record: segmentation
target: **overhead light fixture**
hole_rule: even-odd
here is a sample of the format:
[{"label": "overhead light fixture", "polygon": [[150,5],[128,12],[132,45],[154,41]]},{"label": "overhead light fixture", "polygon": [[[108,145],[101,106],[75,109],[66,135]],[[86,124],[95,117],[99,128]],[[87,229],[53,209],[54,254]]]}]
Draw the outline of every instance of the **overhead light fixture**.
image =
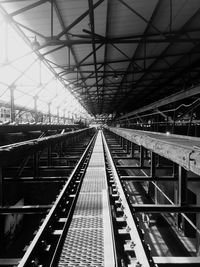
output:
[{"label": "overhead light fixture", "polygon": [[35,35],[34,40],[31,44],[33,49],[36,50],[38,50],[40,47],[40,43],[38,41],[36,36]]}]

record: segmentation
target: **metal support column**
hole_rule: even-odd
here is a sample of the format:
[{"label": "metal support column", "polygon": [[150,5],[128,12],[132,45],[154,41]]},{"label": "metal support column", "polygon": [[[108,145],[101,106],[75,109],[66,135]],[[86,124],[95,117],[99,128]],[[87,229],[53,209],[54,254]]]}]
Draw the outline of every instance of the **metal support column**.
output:
[{"label": "metal support column", "polygon": [[123,139],[124,138],[120,137],[120,145],[123,149]]},{"label": "metal support column", "polygon": [[39,156],[37,152],[35,152],[33,156],[33,176],[34,178],[38,178],[39,174]]},{"label": "metal support column", "polygon": [[173,173],[172,174],[173,178],[176,178],[174,179],[178,178],[178,164],[174,162],[173,163]]},{"label": "metal support column", "polygon": [[187,204],[187,172],[183,167],[179,166],[178,180],[179,186],[179,205],[183,206]]},{"label": "metal support column", "polygon": [[66,116],[65,118],[66,109],[63,109],[63,122],[65,125],[66,121]]},{"label": "metal support column", "polygon": [[3,186],[3,180],[2,167],[0,167],[0,207],[4,206],[3,205],[3,191],[4,193]]},{"label": "metal support column", "polygon": [[122,136],[121,139],[121,146],[123,150],[125,146],[125,140]]},{"label": "metal support column", "polygon": [[[196,234],[196,256],[200,256],[200,235],[197,231]],[[196,216],[197,227],[200,231],[200,213],[197,213]],[[197,204],[199,207],[200,203],[200,196],[198,193],[197,195]]]},{"label": "metal support column", "polygon": [[130,154],[131,158],[134,158],[135,144],[131,142]]},{"label": "metal support column", "polygon": [[126,150],[127,141],[124,137],[123,140],[123,149]]},{"label": "metal support column", "polygon": [[140,146],[140,157],[139,161],[140,159],[139,166],[142,167],[144,166],[144,147],[142,146]]},{"label": "metal support column", "polygon": [[62,157],[63,153],[63,142],[60,142],[59,145],[59,156]]},{"label": "metal support column", "polygon": [[48,113],[49,123],[51,123],[51,102],[49,102],[48,105]]},{"label": "metal support column", "polygon": [[59,125],[59,109],[60,107],[58,105],[57,110],[57,122]]},{"label": "metal support column", "polygon": [[14,91],[16,87],[13,85],[11,85],[10,88],[10,99],[11,113],[11,122],[14,122],[15,120],[15,111],[14,96]]},{"label": "metal support column", "polygon": [[[155,153],[151,151],[150,154],[151,160],[150,171],[150,175],[153,179],[156,175],[156,157]],[[154,188],[154,198],[155,204],[158,204],[158,189],[156,185],[157,185],[157,184],[156,180],[152,185],[152,182],[150,186],[153,186]]]},{"label": "metal support column", "polygon": [[155,177],[156,173],[156,164],[155,157],[155,153],[151,151],[150,154],[151,160],[150,171],[150,175],[151,177]]},{"label": "metal support column", "polygon": [[[0,241],[1,239],[0,246],[0,256],[2,257],[5,251],[4,236],[5,238],[4,230],[5,232],[5,221],[4,216],[0,215]],[[3,186],[3,182],[2,167],[0,167],[0,207],[3,207],[4,202],[3,199],[3,191],[4,193]]]},{"label": "metal support column", "polygon": [[52,166],[52,147],[51,144],[48,148],[48,166]]},{"label": "metal support column", "polygon": [[127,153],[129,153],[130,149],[130,141],[126,140],[127,141],[126,144],[127,145],[126,148]]},{"label": "metal support column", "polygon": [[35,120],[36,124],[38,121],[38,117],[37,104],[38,97],[36,94],[34,97],[34,110]]}]

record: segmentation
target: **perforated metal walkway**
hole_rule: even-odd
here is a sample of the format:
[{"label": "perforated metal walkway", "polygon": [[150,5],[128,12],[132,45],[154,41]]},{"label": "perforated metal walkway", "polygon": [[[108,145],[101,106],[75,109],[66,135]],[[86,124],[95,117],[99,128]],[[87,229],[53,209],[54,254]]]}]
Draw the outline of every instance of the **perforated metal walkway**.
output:
[{"label": "perforated metal walkway", "polygon": [[111,226],[109,204],[106,176],[105,163],[103,150],[102,135],[101,131],[99,131],[97,137],[91,158],[85,175],[76,206],[72,220],[63,248],[58,266],[61,267],[66,266],[73,267],[77,266],[82,267],[97,267],[99,266],[110,267],[114,266],[114,256],[113,250]]}]

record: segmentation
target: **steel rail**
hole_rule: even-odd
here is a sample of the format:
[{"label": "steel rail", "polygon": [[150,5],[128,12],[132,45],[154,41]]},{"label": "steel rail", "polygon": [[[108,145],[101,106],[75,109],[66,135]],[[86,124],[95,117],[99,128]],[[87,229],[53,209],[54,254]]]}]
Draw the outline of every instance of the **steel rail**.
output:
[{"label": "steel rail", "polygon": [[[171,177],[171,178],[162,176],[158,177],[151,177],[146,174],[144,170],[144,167],[137,166],[136,169],[140,168],[144,175],[145,176],[126,176],[120,175],[120,179],[121,181],[130,179],[130,180],[134,182],[141,181],[139,182],[147,181],[151,182],[160,192],[164,197],[166,199],[167,199],[170,204],[131,204],[131,210],[133,214],[138,213],[162,213],[162,216],[168,221],[164,215],[166,213],[168,213],[174,216],[174,212],[180,214],[191,226],[199,235],[199,229],[185,213],[200,213],[200,207],[197,205],[192,205],[188,204],[184,206],[181,206],[174,203],[163,191],[155,182],[156,181],[166,181],[171,179],[171,181],[178,181],[178,178],[174,177]],[[116,165],[117,170],[121,169],[134,169],[134,167],[132,166],[124,166],[125,168],[121,165]],[[161,262],[159,262],[157,257],[153,257],[155,264],[161,264]],[[197,181],[197,177],[188,177],[188,180],[192,181],[195,180]],[[191,262],[187,261],[187,257],[183,257],[184,263],[187,264]],[[164,256],[162,260],[162,264],[166,264],[167,262],[167,256],[165,261]],[[198,138],[194,137],[189,137],[193,140],[199,141],[198,140]],[[186,136],[181,136],[184,140],[189,138]],[[173,135],[175,137],[179,137],[180,139],[180,135]],[[165,136],[164,132],[159,134]],[[196,260],[199,264],[199,259],[196,258]],[[148,133],[150,132],[145,132]]]},{"label": "steel rail", "polygon": [[109,127],[108,130],[122,137],[129,141],[145,148],[171,161],[176,163],[181,166],[188,171],[191,171],[196,174],[200,176],[200,167],[199,138],[179,135],[168,134],[151,132],[146,131],[136,130],[125,128]]},{"label": "steel rail", "polygon": [[60,142],[62,142],[66,140],[66,138],[75,136],[78,134],[80,134],[91,130],[91,128],[89,129],[84,129],[66,133],[62,134],[58,134],[51,136],[34,139],[18,143],[15,143],[3,146],[0,147],[0,162],[1,160],[0,166],[5,166],[9,160],[13,161],[19,159],[20,154],[21,155],[25,156],[33,152],[41,151],[44,147]]},{"label": "steel rail", "polygon": [[50,210],[48,214],[37,233],[20,262],[18,267],[41,266],[54,266],[57,256],[62,244],[63,239],[65,236],[68,229],[81,185],[84,174],[87,167],[88,161],[91,155],[91,151],[93,146],[96,135],[93,136],[93,137],[79,161],[59,195],[56,200],[53,206]]},{"label": "steel rail", "polygon": [[114,182],[113,185],[116,189],[116,195],[118,199],[116,202],[119,204],[119,208],[122,215],[123,220],[125,220],[127,226],[126,227],[125,232],[127,232],[130,236],[132,241],[130,246],[131,246],[134,251],[136,259],[136,265],[132,265],[135,266],[143,266],[148,267],[155,266],[148,247],[145,243],[143,238],[141,238],[142,234],[141,230],[140,229],[136,218],[132,213],[132,208],[128,198],[124,191],[119,177],[116,168],[111,154],[105,138],[103,134],[103,140],[105,152],[107,160],[112,176]]}]

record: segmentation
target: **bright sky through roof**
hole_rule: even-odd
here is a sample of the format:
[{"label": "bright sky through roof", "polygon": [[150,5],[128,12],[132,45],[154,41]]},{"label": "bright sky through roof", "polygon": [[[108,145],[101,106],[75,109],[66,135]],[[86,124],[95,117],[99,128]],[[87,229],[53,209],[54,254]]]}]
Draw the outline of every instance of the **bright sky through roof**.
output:
[{"label": "bright sky through roof", "polygon": [[34,108],[34,98],[35,94],[39,97],[38,102],[38,110],[47,113],[48,111],[48,103],[51,103],[51,113],[55,115],[57,114],[57,107],[59,107],[61,117],[64,109],[67,115],[72,112],[83,117],[88,115],[86,111],[62,83],[54,77],[51,71],[47,67],[38,57],[11,26],[11,25],[2,20],[2,16],[0,13],[0,100],[3,101],[10,102],[10,98],[9,85],[14,84],[16,88],[14,92],[15,104],[23,107]]}]

